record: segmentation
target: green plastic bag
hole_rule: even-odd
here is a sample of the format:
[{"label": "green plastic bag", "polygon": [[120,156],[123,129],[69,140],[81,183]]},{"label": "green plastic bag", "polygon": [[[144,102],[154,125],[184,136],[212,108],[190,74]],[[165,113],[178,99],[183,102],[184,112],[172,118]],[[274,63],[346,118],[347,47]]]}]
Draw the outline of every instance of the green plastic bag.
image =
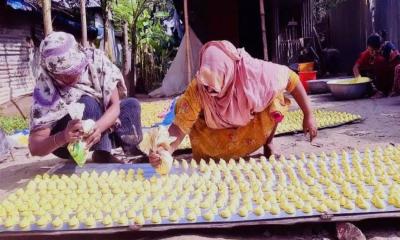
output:
[{"label": "green plastic bag", "polygon": [[78,142],[68,144],[67,148],[72,157],[79,167],[81,167],[86,163],[88,152],[86,149],[86,145],[82,140],[76,141]]}]

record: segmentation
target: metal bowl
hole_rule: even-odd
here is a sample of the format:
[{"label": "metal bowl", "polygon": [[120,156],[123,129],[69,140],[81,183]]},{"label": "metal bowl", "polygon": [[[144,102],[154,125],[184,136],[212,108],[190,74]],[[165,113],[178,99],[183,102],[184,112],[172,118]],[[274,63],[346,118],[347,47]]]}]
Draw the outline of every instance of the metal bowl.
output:
[{"label": "metal bowl", "polygon": [[316,80],[311,80],[307,82],[308,88],[308,92],[311,94],[320,94],[327,93],[330,91],[327,85],[328,80],[320,79]]},{"label": "metal bowl", "polygon": [[372,88],[371,81],[372,83],[371,79],[367,78],[353,79],[355,78],[347,78],[349,79],[332,80],[327,82],[327,84],[332,94],[336,99],[341,100],[356,99],[366,97],[370,92]]}]

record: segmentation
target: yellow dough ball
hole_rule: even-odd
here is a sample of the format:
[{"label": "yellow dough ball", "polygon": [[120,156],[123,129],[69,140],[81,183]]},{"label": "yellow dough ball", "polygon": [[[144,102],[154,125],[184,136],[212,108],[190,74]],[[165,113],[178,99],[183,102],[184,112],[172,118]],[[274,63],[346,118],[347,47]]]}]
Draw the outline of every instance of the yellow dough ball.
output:
[{"label": "yellow dough ball", "polygon": [[140,225],[144,225],[145,223],[145,219],[143,215],[144,214],[138,214],[135,219],[135,224]]},{"label": "yellow dough ball", "polygon": [[49,220],[48,216],[44,216],[46,215],[42,216],[41,216],[36,223],[39,227],[44,227],[48,225],[49,224]]},{"label": "yellow dough ball", "polygon": [[285,206],[284,210],[286,213],[291,215],[296,213],[296,209],[294,205],[290,203],[289,203]]},{"label": "yellow dough ball", "polygon": [[185,171],[186,170],[190,167],[189,166],[186,160],[182,160],[182,167]]},{"label": "yellow dough ball", "polygon": [[223,209],[221,212],[220,210],[220,215],[221,217],[226,219],[230,218],[232,214],[229,208],[227,208]]},{"label": "yellow dough ball", "polygon": [[168,219],[169,221],[174,223],[179,221],[179,217],[180,218],[177,212],[178,211],[173,211],[173,212],[169,217]]},{"label": "yellow dough ball", "polygon": [[130,219],[135,219],[136,215],[136,213],[135,209],[130,209],[127,214],[127,217]]},{"label": "yellow dough ball", "polygon": [[253,210],[253,211],[256,216],[263,216],[265,213],[264,209],[262,208],[264,207],[258,206]]},{"label": "yellow dough ball", "polygon": [[317,205],[316,210],[321,213],[326,213],[328,210],[327,206],[323,203],[319,203],[321,204]]},{"label": "yellow dough ball", "polygon": [[355,202],[356,202],[357,207],[359,207],[361,209],[366,210],[370,208],[370,207],[369,203],[365,200],[363,196],[359,195],[356,198]]},{"label": "yellow dough ball", "polygon": [[354,202],[348,199],[347,198],[343,206],[343,207],[348,210],[353,210],[355,209],[355,205]]},{"label": "yellow dough ball", "polygon": [[192,159],[190,163],[191,168],[196,169],[197,169],[198,165],[196,161],[193,159]]},{"label": "yellow dough ball", "polygon": [[151,220],[152,214],[152,208],[150,207],[145,207],[143,211],[143,214],[144,218],[149,220],[150,218]]},{"label": "yellow dough ball", "polygon": [[280,213],[280,209],[278,204],[274,204],[271,206],[270,213],[273,215],[279,215]]},{"label": "yellow dough ball", "polygon": [[[19,223],[19,227],[24,230],[26,230],[30,229],[31,223],[31,219],[28,217],[24,217]],[[1,221],[0,224],[1,226]]]},{"label": "yellow dough ball", "polygon": [[331,200],[327,202],[327,205],[330,210],[334,212],[339,212],[341,207],[340,208],[340,204],[339,201]]},{"label": "yellow dough ball", "polygon": [[63,226],[64,222],[58,217],[57,217],[53,220],[52,225],[54,228],[61,228]]},{"label": "yellow dough ball", "polygon": [[301,210],[303,211],[301,212],[308,214],[312,213],[312,208],[311,203],[307,202],[305,203],[304,204]]},{"label": "yellow dough ball", "polygon": [[214,214],[211,210],[209,211],[208,211],[203,214],[203,218],[207,221],[212,221],[214,218]]},{"label": "yellow dough ball", "polygon": [[6,219],[4,223],[4,226],[9,229],[14,227],[17,223],[18,222],[18,218],[14,217],[10,217],[6,218]]},{"label": "yellow dough ball", "polygon": [[161,209],[160,212],[160,216],[164,218],[167,218],[169,215],[169,211],[167,207],[165,207]]},{"label": "yellow dough ball", "polygon": [[122,214],[118,220],[119,221],[117,221],[119,225],[126,226],[129,224],[129,220],[127,216],[124,214]]},{"label": "yellow dough ball", "polygon": [[102,220],[104,216],[103,217],[103,213],[99,210],[98,209],[95,213],[94,218],[99,221],[100,220]]},{"label": "yellow dough ball", "polygon": [[187,214],[186,219],[190,222],[195,222],[197,219],[196,213],[193,211],[191,211]]},{"label": "yellow dough ball", "polygon": [[247,217],[248,215],[248,210],[246,206],[242,206],[242,208],[241,206],[238,213],[240,217]]},{"label": "yellow dough ball", "polygon": [[374,206],[379,209],[385,209],[386,205],[385,203],[379,196],[375,195],[373,196],[371,201]]},{"label": "yellow dough ball", "polygon": [[103,218],[102,223],[103,225],[107,227],[112,225],[113,223],[113,217],[112,219],[111,215],[107,215]]}]

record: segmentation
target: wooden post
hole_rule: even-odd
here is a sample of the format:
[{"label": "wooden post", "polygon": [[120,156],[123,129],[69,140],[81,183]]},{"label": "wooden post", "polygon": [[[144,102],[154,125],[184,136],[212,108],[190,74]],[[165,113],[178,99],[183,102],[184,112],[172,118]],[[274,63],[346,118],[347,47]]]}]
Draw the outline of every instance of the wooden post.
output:
[{"label": "wooden post", "polygon": [[81,42],[83,46],[84,47],[88,47],[87,30],[86,13],[86,0],[80,0],[80,5],[81,23],[81,28],[82,36]]},{"label": "wooden post", "polygon": [[123,25],[123,74],[126,82],[130,71],[131,67],[129,64],[129,57],[128,59],[129,51],[129,44],[128,27],[128,23],[125,21]]},{"label": "wooden post", "polygon": [[49,35],[53,30],[52,26],[51,11],[51,0],[42,0],[42,8],[43,16],[44,28],[44,32],[45,36]]},{"label": "wooden post", "polygon": [[185,37],[186,45],[186,52],[187,66],[188,74],[187,73],[188,80],[187,78],[188,83],[190,83],[192,75],[191,64],[191,53],[190,34],[189,26],[188,13],[188,5],[187,0],[184,0],[184,19],[185,29],[185,33],[186,39]]},{"label": "wooden post", "polygon": [[265,18],[264,1],[265,0],[259,0],[260,10],[261,26],[262,34],[263,46],[264,60],[268,61],[268,54],[267,37],[266,33]]}]

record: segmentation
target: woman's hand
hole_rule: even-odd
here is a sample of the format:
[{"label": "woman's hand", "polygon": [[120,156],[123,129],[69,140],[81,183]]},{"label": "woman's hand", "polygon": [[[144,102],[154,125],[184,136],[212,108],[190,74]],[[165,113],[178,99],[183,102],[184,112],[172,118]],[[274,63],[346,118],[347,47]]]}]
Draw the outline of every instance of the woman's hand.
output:
[{"label": "woman's hand", "polygon": [[95,144],[99,142],[101,138],[102,133],[100,127],[98,127],[97,123],[96,123],[91,132],[86,136],[85,135],[86,149],[88,150]]},{"label": "woman's hand", "polygon": [[157,168],[161,163],[161,159],[159,153],[157,152],[151,151],[148,157],[149,158],[149,162],[150,164],[153,168]]},{"label": "woman's hand", "polygon": [[149,158],[149,162],[152,167],[156,168],[161,164],[161,160],[160,151],[167,151],[171,153],[172,154],[170,149],[169,151],[162,147],[159,147],[156,152],[155,152],[151,150],[148,157]]},{"label": "woman's hand", "polygon": [[70,120],[67,125],[64,131],[63,132],[64,139],[66,143],[71,143],[76,141],[80,139],[83,135],[83,130],[81,120]]},{"label": "woman's hand", "polygon": [[315,120],[313,116],[314,115],[306,115],[303,119],[303,130],[305,134],[309,133],[310,137],[310,143],[317,135],[317,125]]}]

